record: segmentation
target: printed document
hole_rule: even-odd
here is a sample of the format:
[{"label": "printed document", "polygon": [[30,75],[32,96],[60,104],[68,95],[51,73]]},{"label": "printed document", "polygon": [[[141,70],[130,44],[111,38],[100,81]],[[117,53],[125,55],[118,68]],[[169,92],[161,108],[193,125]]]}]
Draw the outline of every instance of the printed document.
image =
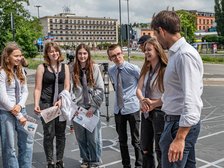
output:
[{"label": "printed document", "polygon": [[86,114],[88,110],[86,110],[86,109],[82,107],[78,107],[78,111],[77,109],[78,115],[75,115],[74,119],[72,120],[75,122],[79,124],[91,132],[93,132],[93,131],[97,125],[99,121],[99,117],[98,117],[95,115],[94,115],[91,117],[90,118],[86,116]]}]

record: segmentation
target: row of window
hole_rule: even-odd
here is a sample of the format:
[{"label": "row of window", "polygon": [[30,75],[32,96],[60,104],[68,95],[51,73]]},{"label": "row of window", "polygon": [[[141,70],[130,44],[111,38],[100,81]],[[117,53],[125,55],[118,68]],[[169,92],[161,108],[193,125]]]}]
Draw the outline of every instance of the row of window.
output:
[{"label": "row of window", "polygon": [[104,30],[115,30],[116,28],[117,27],[111,26],[93,26],[77,25],[69,25],[71,26],[67,25],[59,25],[55,24],[55,25],[50,24],[50,28],[55,29],[59,28],[62,29],[82,29],[97,30],[97,29]]},{"label": "row of window", "polygon": [[207,30],[211,27],[208,26],[198,26],[198,30]]},{"label": "row of window", "polygon": [[198,19],[198,24],[213,24],[213,19]]},{"label": "row of window", "polygon": [[63,18],[65,19],[49,19],[50,23],[64,23],[79,24],[98,24],[111,25],[115,25],[116,23],[116,21],[106,20],[101,21],[103,20],[84,20],[80,19],[82,20]]},{"label": "row of window", "polygon": [[210,17],[214,17],[214,13],[197,13],[198,16],[203,16]]},{"label": "row of window", "polygon": [[73,38],[73,36],[69,37],[60,36],[62,37],[55,36],[55,39],[58,40],[66,40],[64,41],[69,40],[83,40],[81,41],[90,40],[94,40],[92,41],[97,40],[95,41],[102,40],[116,40],[116,37],[90,37],[86,36],[78,37],[74,36]]},{"label": "row of window", "polygon": [[116,35],[116,32],[114,31],[61,31],[63,30],[59,31],[55,30],[56,31],[51,30],[51,32],[50,30],[51,34],[73,34],[88,35]]}]

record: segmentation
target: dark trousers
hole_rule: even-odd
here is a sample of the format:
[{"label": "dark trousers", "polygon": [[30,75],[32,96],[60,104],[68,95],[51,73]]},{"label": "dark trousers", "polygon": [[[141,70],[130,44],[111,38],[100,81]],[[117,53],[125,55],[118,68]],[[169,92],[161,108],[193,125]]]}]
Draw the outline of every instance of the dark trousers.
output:
[{"label": "dark trousers", "polygon": [[139,111],[136,112],[131,114],[123,115],[119,114],[115,114],[116,131],[117,131],[119,138],[120,147],[122,160],[122,165],[123,163],[124,168],[130,168],[131,166],[130,161],[130,157],[128,147],[128,143],[127,127],[127,123],[129,123],[131,135],[131,144],[133,145],[135,153],[136,160],[135,163],[135,167],[141,168],[142,166],[142,155],[140,147],[139,135],[140,117]]},{"label": "dark trousers", "polygon": [[149,112],[149,117],[147,118],[144,117],[144,114],[142,114],[141,131],[141,145],[143,152],[148,152],[144,154],[143,155],[143,168],[155,168],[154,149],[154,140],[155,142],[155,148],[156,156],[158,164],[157,168],[161,168],[161,151],[159,145],[160,138],[164,128],[164,115],[166,114],[159,109],[152,110],[154,111]]},{"label": "dark trousers", "polygon": [[66,138],[65,137],[66,121],[59,121],[59,117],[58,117],[53,120],[47,123],[46,123],[42,120],[43,127],[44,133],[44,142],[43,140],[44,149],[47,161],[50,162],[54,161],[53,156],[53,151],[54,147],[53,145],[54,137],[56,137],[56,156],[57,160],[62,160],[63,158],[64,153],[65,145]]},{"label": "dark trousers", "polygon": [[177,132],[179,128],[179,121],[172,121],[168,122],[165,122],[165,127],[160,140],[160,145],[162,153],[162,166],[165,168],[196,168],[195,150],[195,146],[200,130],[200,122],[197,124],[191,127],[191,128],[189,132],[186,137],[185,142],[185,146],[183,154],[183,159],[176,162],[169,162],[168,157],[168,152],[170,144],[171,144],[176,136]]}]

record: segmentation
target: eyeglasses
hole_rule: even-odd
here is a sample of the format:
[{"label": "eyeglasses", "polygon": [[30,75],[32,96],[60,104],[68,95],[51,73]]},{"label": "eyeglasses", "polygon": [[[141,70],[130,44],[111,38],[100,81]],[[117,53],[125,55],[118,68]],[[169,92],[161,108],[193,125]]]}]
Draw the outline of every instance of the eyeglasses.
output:
[{"label": "eyeglasses", "polygon": [[111,56],[110,57],[112,60],[121,55],[122,53],[123,52],[118,52],[118,53]]}]

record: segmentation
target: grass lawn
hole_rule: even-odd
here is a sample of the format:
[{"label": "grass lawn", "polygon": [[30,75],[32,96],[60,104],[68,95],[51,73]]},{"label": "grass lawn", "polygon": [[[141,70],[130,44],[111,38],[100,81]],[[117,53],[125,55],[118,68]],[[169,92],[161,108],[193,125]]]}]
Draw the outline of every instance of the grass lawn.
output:
[{"label": "grass lawn", "polygon": [[[220,64],[224,64],[224,55],[205,55],[201,54],[202,59],[204,63],[209,63]],[[32,69],[36,69],[39,64],[43,63],[43,56],[39,55],[34,59],[30,58],[27,59],[29,63],[29,68]],[[92,57],[94,60],[100,60],[104,61],[109,59],[107,58],[109,57],[101,55],[93,54]],[[133,61],[144,61],[144,56],[140,56],[140,55],[137,56],[133,55],[135,56],[130,56],[130,59]],[[128,60],[128,56],[126,54],[125,56],[125,60]]]}]

